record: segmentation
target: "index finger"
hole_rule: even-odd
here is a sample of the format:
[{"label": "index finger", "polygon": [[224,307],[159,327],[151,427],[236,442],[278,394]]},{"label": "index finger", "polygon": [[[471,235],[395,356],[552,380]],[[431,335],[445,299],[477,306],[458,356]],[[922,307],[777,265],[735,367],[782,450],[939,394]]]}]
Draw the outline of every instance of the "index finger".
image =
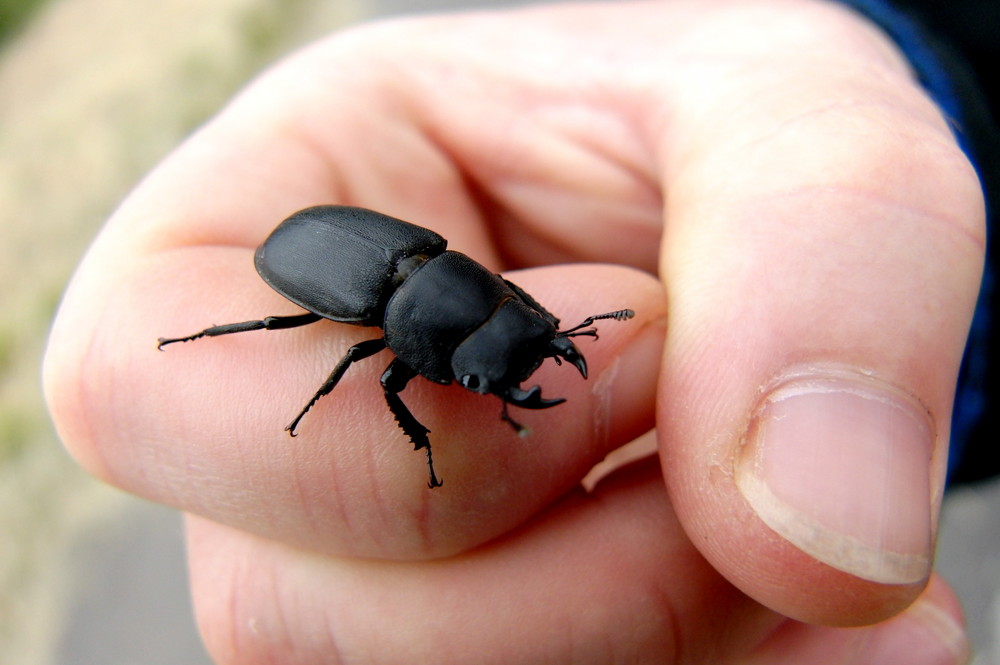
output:
[{"label": "index finger", "polygon": [[[297,314],[301,311],[267,288],[252,271],[253,248],[283,216],[305,205],[326,201],[364,203],[421,223],[428,218],[458,246],[487,264],[500,264],[475,196],[458,165],[442,155],[426,132],[385,98],[385,86],[368,98],[362,84],[305,103],[318,62],[307,55],[267,76],[171,156],[125,201],[94,245],[74,279],[54,329],[46,368],[48,397],[63,440],[86,467],[111,482],[143,496],[294,545],[329,552],[396,557],[436,556],[473,546],[509,530],[577,482],[605,452],[650,428],[662,328],[661,290],[653,277],[625,268],[581,266],[532,272],[514,280],[562,319],[575,322],[595,313],[630,307],[640,314],[627,325],[602,326],[602,340],[584,349],[592,372],[587,385],[564,369],[544,368],[531,378],[568,403],[524,418],[535,434],[521,443],[498,417],[499,403],[450,387],[413,382],[405,400],[433,432],[437,464],[448,485],[431,496],[426,488],[423,456],[410,453],[377,384],[388,358],[351,369],[334,392],[315,406],[301,437],[292,442],[282,428],[318,388],[350,345],[379,335],[376,331],[322,322],[297,330],[207,340],[156,355],[154,340],[196,332],[209,325]],[[393,156],[358,139],[360,135],[391,141]]]}]

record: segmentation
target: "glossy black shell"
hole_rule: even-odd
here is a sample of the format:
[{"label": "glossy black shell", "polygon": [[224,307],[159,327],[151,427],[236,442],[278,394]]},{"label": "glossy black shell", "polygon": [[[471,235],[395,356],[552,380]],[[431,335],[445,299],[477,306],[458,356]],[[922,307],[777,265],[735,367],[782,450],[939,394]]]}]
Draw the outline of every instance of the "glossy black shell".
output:
[{"label": "glossy black shell", "polygon": [[331,320],[365,326],[382,326],[387,303],[397,287],[420,262],[446,252],[447,241],[440,235],[422,227],[370,210],[345,206],[321,206],[300,211],[283,221],[259,247],[255,256],[256,268],[262,279],[283,296],[307,310]]}]

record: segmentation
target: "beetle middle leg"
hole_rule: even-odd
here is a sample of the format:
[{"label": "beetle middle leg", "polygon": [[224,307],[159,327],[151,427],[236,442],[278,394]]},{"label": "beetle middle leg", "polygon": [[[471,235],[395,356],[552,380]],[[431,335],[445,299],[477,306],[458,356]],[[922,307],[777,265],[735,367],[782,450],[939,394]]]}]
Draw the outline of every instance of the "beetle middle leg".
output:
[{"label": "beetle middle leg", "polygon": [[316,322],[322,318],[317,314],[311,312],[303,314],[286,316],[270,316],[263,319],[213,326],[188,336],[176,338],[159,338],[157,347],[160,351],[165,346],[172,343],[192,341],[204,337],[211,337],[263,329],[270,330],[287,329],[301,326]]},{"label": "beetle middle leg", "polygon": [[358,343],[350,348],[315,394],[289,425],[284,428],[292,436],[296,436],[295,430],[299,422],[318,400],[331,392],[346,372],[349,366],[356,361],[372,356],[385,348],[386,344],[383,338]]},{"label": "beetle middle leg", "polygon": [[381,383],[383,387],[386,401],[390,410],[400,427],[414,445],[414,450],[425,449],[429,474],[429,481],[428,486],[432,488],[439,487],[443,484],[436,476],[433,466],[431,447],[428,435],[430,431],[416,419],[405,405],[399,395],[411,379],[418,375],[415,371],[397,358],[391,362],[381,377]]}]

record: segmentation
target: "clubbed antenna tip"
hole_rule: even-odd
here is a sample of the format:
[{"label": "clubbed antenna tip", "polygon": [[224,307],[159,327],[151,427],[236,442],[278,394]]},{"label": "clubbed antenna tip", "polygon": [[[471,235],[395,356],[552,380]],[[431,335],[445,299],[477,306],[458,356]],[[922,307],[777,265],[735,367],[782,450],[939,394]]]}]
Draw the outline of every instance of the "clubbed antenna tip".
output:
[{"label": "clubbed antenna tip", "polygon": [[579,324],[567,330],[558,332],[557,336],[562,337],[585,335],[596,337],[596,331],[592,330],[588,331],[577,332],[599,320],[611,319],[619,321],[623,321],[633,318],[635,314],[633,310],[629,309],[623,309],[612,312],[591,316],[587,318]]},{"label": "clubbed antenna tip", "polygon": [[635,316],[635,312],[629,308],[620,310],[593,317],[593,320],[610,319],[621,321],[627,320],[632,318]]}]

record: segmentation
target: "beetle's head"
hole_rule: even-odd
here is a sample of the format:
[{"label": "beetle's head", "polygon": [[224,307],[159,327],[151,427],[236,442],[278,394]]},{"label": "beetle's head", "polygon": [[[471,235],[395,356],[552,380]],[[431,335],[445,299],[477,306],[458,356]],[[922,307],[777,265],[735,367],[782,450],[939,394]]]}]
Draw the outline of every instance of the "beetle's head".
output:
[{"label": "beetle's head", "polygon": [[453,352],[451,360],[453,375],[463,387],[480,394],[493,394],[510,403],[527,408],[545,408],[560,402],[541,399],[538,388],[523,392],[519,385],[531,376],[545,358],[557,354],[551,347],[557,332],[551,323],[519,300],[508,297],[486,322],[468,336]]},{"label": "beetle's head", "polygon": [[477,393],[498,395],[504,402],[524,408],[543,409],[562,403],[564,399],[546,399],[541,396],[541,389],[537,386],[525,391],[519,386],[532,375],[545,358],[552,357],[559,363],[565,361],[576,367],[583,377],[587,377],[586,361],[570,338],[581,336],[597,337],[596,329],[588,328],[595,320],[612,318],[622,320],[633,317],[631,309],[588,317],[580,324],[564,331],[557,331],[551,320],[545,318],[519,300],[509,298],[503,302],[486,322],[467,337],[455,350],[451,360],[453,375],[464,388]]}]

